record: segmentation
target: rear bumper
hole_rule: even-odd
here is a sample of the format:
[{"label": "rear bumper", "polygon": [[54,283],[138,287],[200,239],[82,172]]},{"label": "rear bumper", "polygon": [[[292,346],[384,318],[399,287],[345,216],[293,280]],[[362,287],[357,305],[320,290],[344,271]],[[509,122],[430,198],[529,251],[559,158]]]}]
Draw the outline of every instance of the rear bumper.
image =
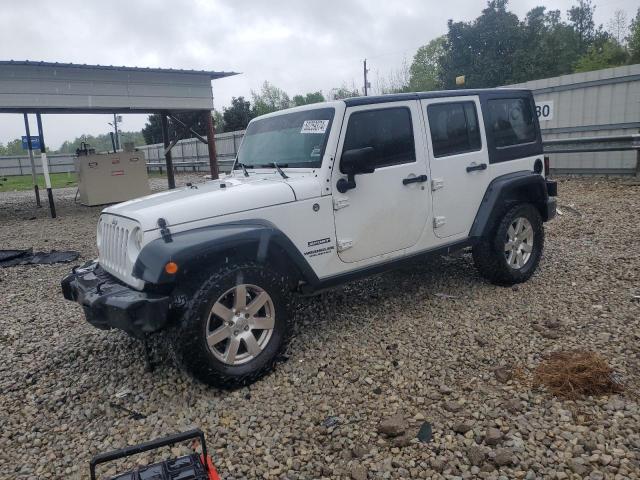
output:
[{"label": "rear bumper", "polygon": [[557,202],[555,198],[550,197],[547,201],[544,207],[543,218],[546,222],[552,219],[556,216],[556,212]]},{"label": "rear bumper", "polygon": [[63,295],[65,299],[79,303],[83,308],[87,321],[95,327],[107,330],[113,328],[122,330],[135,337],[141,337],[149,333],[162,329],[167,324],[170,297],[135,290],[119,282],[112,276],[103,270],[97,262],[93,262],[75,270],[61,281]]},{"label": "rear bumper", "polygon": [[545,205],[543,215],[544,220],[546,221],[550,220],[556,216],[557,201],[555,197],[557,197],[557,182],[548,180],[546,180],[546,183],[548,198]]}]

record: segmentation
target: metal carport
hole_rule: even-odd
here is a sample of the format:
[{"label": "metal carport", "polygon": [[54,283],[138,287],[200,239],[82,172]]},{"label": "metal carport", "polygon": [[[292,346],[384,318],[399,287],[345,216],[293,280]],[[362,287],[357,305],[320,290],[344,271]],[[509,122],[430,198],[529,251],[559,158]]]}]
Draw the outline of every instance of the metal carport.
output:
[{"label": "metal carport", "polygon": [[[48,113],[121,113],[161,114],[161,119],[169,188],[175,188],[171,150],[177,140],[170,142],[168,136],[167,119],[178,113],[199,111],[207,118],[208,132],[206,139],[194,132],[191,125],[184,125],[180,137],[187,135],[190,131],[201,141],[207,143],[212,177],[216,179],[218,174],[214,138],[214,127],[211,117],[213,106],[213,97],[211,81],[238,74],[234,72],[205,71],[158,68],[147,68],[25,61],[12,61],[0,61],[0,113],[20,113],[24,115],[26,132],[29,142],[29,155],[33,159],[27,113],[36,113],[41,151],[41,157],[52,217],[56,215],[49,177],[41,115]],[[35,169],[32,161],[36,197],[39,204],[38,188],[35,180]]]}]

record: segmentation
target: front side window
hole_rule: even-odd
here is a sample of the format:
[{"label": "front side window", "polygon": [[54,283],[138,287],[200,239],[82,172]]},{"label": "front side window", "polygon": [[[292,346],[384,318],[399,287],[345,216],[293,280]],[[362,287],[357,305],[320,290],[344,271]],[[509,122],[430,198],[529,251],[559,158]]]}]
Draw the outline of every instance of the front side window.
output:
[{"label": "front side window", "polygon": [[474,102],[456,102],[454,103],[442,103],[432,104],[427,107],[427,111],[434,154],[435,158],[472,151],[481,150],[481,141],[476,110]]},{"label": "front side window", "polygon": [[271,167],[275,161],[279,167],[320,168],[335,111],[333,108],[321,108],[286,114],[253,121],[248,127],[238,154],[238,161],[247,167]]},{"label": "front side window", "polygon": [[372,163],[375,168],[413,162],[416,160],[413,131],[410,110],[405,107],[391,108],[354,112],[349,118],[344,144],[343,151],[370,147],[374,148]]},{"label": "front side window", "polygon": [[520,144],[530,143],[536,141],[536,132],[534,114],[530,100],[523,98],[506,98],[502,99],[492,99],[488,101],[488,112],[491,132],[494,139],[495,148],[502,148]]}]

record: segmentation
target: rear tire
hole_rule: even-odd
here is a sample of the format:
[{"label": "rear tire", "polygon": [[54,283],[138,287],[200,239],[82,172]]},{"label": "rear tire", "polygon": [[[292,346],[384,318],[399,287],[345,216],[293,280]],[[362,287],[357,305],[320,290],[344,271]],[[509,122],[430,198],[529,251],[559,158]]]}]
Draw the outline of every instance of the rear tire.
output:
[{"label": "rear tire", "polygon": [[273,369],[279,355],[286,347],[290,332],[289,298],[286,279],[283,275],[262,264],[248,262],[225,267],[209,276],[196,290],[172,336],[174,351],[180,364],[197,379],[207,384],[222,388],[236,388],[252,383]]},{"label": "rear tire", "polygon": [[538,266],[544,246],[544,230],[541,216],[537,208],[531,204],[518,204],[509,209],[486,237],[481,240],[473,249],[474,264],[482,276],[491,282],[500,285],[511,285],[524,282],[532,276]]}]

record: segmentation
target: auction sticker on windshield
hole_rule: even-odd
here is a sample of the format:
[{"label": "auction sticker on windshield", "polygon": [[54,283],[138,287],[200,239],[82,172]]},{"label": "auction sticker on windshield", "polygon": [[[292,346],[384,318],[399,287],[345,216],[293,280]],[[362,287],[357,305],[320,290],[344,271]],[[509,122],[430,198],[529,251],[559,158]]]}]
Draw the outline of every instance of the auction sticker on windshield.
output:
[{"label": "auction sticker on windshield", "polygon": [[302,127],[300,133],[307,134],[323,134],[325,133],[329,123],[329,120],[305,120]]}]

